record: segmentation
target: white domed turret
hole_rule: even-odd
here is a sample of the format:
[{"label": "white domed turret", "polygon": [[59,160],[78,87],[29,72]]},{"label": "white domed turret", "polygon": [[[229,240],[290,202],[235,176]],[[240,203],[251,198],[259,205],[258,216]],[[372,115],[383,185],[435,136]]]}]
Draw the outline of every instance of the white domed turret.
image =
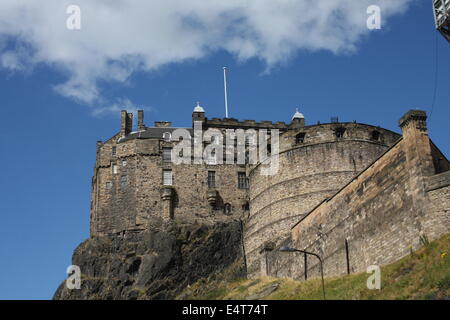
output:
[{"label": "white domed turret", "polygon": [[292,120],[297,119],[304,119],[304,115],[298,111],[298,108],[297,108],[295,113],[292,118]]},{"label": "white domed turret", "polygon": [[199,102],[197,102],[197,106],[195,107],[193,111],[192,116],[193,126],[195,122],[200,122],[204,123],[206,122],[205,111],[202,106],[201,107]]},{"label": "white domed turret", "polygon": [[197,102],[197,106],[194,108],[193,112],[199,112],[203,113],[205,112],[203,108],[204,107],[201,107],[199,102]]}]

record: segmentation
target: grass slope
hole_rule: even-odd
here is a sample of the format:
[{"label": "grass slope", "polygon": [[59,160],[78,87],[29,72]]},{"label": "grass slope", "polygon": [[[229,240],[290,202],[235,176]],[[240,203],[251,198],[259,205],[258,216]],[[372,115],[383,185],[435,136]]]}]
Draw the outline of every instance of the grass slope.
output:
[{"label": "grass slope", "polygon": [[[369,274],[363,273],[341,277],[327,278],[325,284],[327,299],[345,300],[358,299],[450,299],[450,234],[439,239],[427,244],[419,250],[394,263],[381,267],[381,277],[382,281],[380,290],[368,290],[366,284]],[[263,298],[271,300],[309,300],[322,299],[321,282],[318,278],[304,282],[300,282],[289,279],[267,278],[235,280],[231,282],[216,277],[211,279],[203,279],[188,288],[182,295],[182,299],[203,299],[207,300],[234,299],[247,299],[251,296],[261,292],[270,285],[279,284],[278,289]]]}]

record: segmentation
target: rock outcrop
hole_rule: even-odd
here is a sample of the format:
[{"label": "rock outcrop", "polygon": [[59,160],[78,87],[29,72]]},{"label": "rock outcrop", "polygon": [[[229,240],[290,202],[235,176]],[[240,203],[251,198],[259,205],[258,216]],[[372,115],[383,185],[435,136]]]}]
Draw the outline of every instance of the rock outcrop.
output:
[{"label": "rock outcrop", "polygon": [[231,266],[235,266],[232,277],[245,277],[245,269],[242,246],[242,226],[239,220],[229,222],[209,225],[203,224],[183,223],[179,221],[171,222],[155,221],[152,228],[144,231],[90,238],[77,247],[73,255],[72,264],[79,266],[82,274],[81,289],[68,289],[64,282],[58,287],[53,299],[173,299],[188,286],[202,278],[215,277]]}]

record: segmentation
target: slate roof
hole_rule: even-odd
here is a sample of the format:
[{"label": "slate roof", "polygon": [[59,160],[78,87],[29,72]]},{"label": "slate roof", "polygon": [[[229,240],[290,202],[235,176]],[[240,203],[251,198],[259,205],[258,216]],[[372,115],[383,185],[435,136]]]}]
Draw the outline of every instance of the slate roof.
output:
[{"label": "slate roof", "polygon": [[192,128],[188,128],[166,127],[147,127],[146,130],[142,131],[132,132],[125,137],[118,140],[120,141],[117,142],[123,142],[134,139],[163,139],[163,134],[167,132],[172,133],[174,130],[179,129],[185,129],[189,132],[192,137],[193,135],[193,130]]}]

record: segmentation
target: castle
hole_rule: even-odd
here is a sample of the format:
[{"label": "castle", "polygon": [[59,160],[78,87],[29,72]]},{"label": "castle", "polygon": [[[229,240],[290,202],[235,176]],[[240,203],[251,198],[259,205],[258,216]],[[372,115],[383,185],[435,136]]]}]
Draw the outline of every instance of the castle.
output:
[{"label": "castle", "polygon": [[[200,124],[204,130],[213,129],[225,135],[228,130],[276,130],[279,134],[279,147],[273,151],[268,144],[268,158],[252,164],[246,157],[245,163],[218,163],[212,162],[173,164],[173,150],[180,140],[171,136],[178,130],[168,122],[156,122],[152,128],[144,125],[144,111],[138,111],[137,131],[133,131],[133,114],[122,110],[120,131],[107,141],[97,143],[97,153],[92,185],[91,218],[90,231],[92,236],[145,231],[154,216],[170,221],[180,219],[212,223],[240,218],[243,222],[243,251],[249,277],[264,275],[306,278],[306,272],[312,276],[317,274],[318,261],[310,261],[307,266],[297,255],[282,253],[278,250],[282,244],[318,253],[324,261],[324,271],[327,276],[363,271],[368,265],[389,263],[403,256],[420,245],[420,239],[433,239],[450,231],[450,163],[428,137],[425,111],[413,110],[405,114],[400,121],[402,135],[379,127],[354,122],[344,123],[335,120],[330,123],[306,125],[304,116],[297,111],[293,117],[291,123],[213,118],[208,119],[203,108],[197,104],[192,113],[192,128],[184,128],[193,136],[195,124]],[[277,156],[278,172],[274,175],[263,174],[263,162]],[[246,156],[252,144],[246,140]],[[200,138],[201,144],[211,143]]]}]

